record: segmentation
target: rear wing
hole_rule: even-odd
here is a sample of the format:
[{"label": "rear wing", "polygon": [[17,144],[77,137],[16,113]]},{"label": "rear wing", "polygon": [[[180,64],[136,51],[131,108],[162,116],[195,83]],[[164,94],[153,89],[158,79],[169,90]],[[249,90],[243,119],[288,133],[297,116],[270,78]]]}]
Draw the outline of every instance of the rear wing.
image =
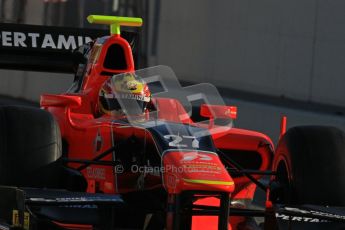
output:
[{"label": "rear wing", "polygon": [[[77,64],[73,50],[82,45],[96,38],[109,35],[109,30],[73,28],[44,26],[17,24],[0,23],[0,68],[7,69],[38,71],[66,73],[71,73],[75,72],[74,66]],[[134,60],[138,60],[138,43],[139,37],[137,33],[123,31],[120,35],[128,41],[132,48]]]}]

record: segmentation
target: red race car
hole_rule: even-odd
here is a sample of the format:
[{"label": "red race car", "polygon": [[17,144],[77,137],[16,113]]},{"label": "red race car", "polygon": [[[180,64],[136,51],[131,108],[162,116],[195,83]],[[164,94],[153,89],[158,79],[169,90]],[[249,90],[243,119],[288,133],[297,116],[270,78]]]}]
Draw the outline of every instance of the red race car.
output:
[{"label": "red race car", "polygon": [[[141,26],[142,20],[138,18],[130,18],[93,15],[88,17],[89,22],[110,25],[110,36],[100,37],[78,48],[74,53],[78,59],[74,82],[66,94],[46,94],[41,96],[41,110],[31,108],[7,106],[0,107],[1,134],[0,151],[0,184],[16,186],[12,187],[0,186],[0,229],[226,229],[329,228],[343,226],[345,219],[344,199],[345,185],[342,176],[345,172],[345,134],[336,128],[311,126],[293,128],[286,132],[286,119],[282,120],[281,137],[276,150],[270,138],[261,133],[232,127],[237,115],[237,107],[226,105],[215,87],[209,84],[199,84],[182,87],[171,69],[165,66],[158,66],[145,69],[135,70],[131,46],[121,35],[120,26]],[[262,206],[253,204],[254,196],[258,196],[258,190],[263,190]]]}]

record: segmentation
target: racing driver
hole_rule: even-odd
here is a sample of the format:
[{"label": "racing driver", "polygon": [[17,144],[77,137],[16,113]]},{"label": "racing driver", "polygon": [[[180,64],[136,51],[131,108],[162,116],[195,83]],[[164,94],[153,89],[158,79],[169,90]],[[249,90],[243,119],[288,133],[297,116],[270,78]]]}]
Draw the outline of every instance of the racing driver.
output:
[{"label": "racing driver", "polygon": [[137,76],[133,73],[127,73],[125,74],[117,75],[105,82],[99,93],[99,110],[101,115],[105,114],[113,116],[117,118],[124,118],[129,115],[134,116],[141,116],[145,114],[148,110],[148,106],[151,102],[151,93],[149,89],[147,84],[141,78]]}]

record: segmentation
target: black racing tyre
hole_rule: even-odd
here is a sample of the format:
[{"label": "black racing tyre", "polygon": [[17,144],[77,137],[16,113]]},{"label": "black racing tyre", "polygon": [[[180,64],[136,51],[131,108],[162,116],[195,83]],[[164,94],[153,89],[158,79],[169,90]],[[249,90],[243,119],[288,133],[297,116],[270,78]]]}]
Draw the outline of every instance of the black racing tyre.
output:
[{"label": "black racing tyre", "polygon": [[41,168],[46,166],[57,160],[61,155],[61,138],[59,128],[52,115],[46,111],[36,108],[30,107],[8,106],[0,106],[0,185],[27,186],[31,178],[27,178]]},{"label": "black racing tyre", "polygon": [[273,178],[271,194],[271,199],[277,203],[296,204],[309,204],[320,205],[341,206],[345,205],[345,143],[345,133],[339,129],[334,127],[320,126],[298,126],[288,130],[281,139],[277,147],[273,163],[273,169],[278,174]]}]

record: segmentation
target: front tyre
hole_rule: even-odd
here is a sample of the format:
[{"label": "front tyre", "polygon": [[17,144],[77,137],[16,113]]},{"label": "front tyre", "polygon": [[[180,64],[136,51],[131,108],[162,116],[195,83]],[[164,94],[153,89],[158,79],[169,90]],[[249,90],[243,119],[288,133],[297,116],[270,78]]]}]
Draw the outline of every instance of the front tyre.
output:
[{"label": "front tyre", "polygon": [[274,158],[273,165],[273,170],[277,172],[272,181],[272,187],[270,195],[272,201],[277,203],[294,204],[308,204],[338,206],[345,206],[345,182],[344,178],[345,174],[345,133],[339,129],[334,127],[320,126],[298,126],[288,130],[279,142]]},{"label": "front tyre", "polygon": [[[42,168],[54,162],[61,157],[61,138],[59,128],[52,115],[48,112],[37,108],[18,106],[0,106],[0,185],[31,186],[29,175]],[[33,178],[33,182],[39,182],[38,179]]]}]

